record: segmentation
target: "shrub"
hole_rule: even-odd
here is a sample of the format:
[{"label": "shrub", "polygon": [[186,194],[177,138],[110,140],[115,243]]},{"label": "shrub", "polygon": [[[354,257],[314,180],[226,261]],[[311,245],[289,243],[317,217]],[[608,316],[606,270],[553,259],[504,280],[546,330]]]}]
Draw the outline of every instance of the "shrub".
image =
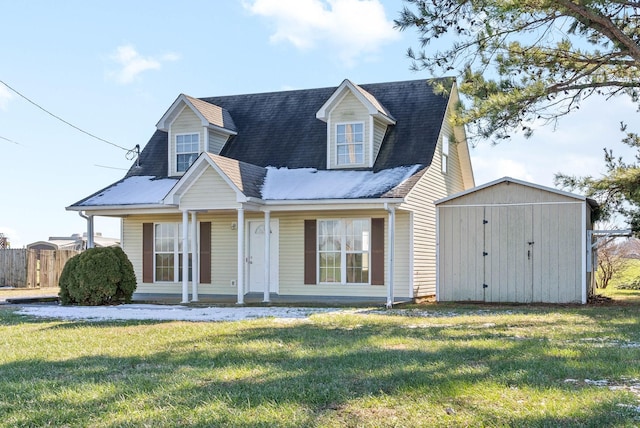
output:
[{"label": "shrub", "polygon": [[628,290],[640,290],[640,278],[637,278],[627,283],[618,284],[616,287],[617,289]]},{"label": "shrub", "polygon": [[59,281],[60,291],[59,296],[62,304],[99,305],[113,304],[121,302],[130,302],[136,284],[136,280],[132,265],[120,247],[107,247],[89,249],[69,260],[64,268]]}]

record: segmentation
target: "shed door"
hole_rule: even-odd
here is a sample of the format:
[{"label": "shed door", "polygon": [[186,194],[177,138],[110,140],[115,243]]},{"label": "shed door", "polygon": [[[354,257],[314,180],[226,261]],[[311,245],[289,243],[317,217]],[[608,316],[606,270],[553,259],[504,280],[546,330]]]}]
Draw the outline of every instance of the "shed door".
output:
[{"label": "shed door", "polygon": [[533,239],[533,205],[515,206],[501,206],[485,207],[485,218],[483,222],[484,246],[483,256],[484,260],[484,281],[482,285],[484,292],[484,302],[531,302],[533,297],[533,262],[535,254],[535,243]]}]

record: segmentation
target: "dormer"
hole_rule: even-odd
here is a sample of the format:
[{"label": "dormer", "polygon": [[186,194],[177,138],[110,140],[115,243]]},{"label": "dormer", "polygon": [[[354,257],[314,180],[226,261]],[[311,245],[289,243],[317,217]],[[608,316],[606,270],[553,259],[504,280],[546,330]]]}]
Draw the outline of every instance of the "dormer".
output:
[{"label": "dormer", "polygon": [[168,176],[178,176],[183,174],[201,153],[205,151],[214,154],[219,154],[231,135],[237,135],[237,129],[228,111],[221,107],[196,98],[181,94],[174,102],[156,125],[157,129],[168,132]]},{"label": "dormer", "polygon": [[327,169],[369,168],[373,167],[388,126],[395,125],[396,121],[387,109],[370,93],[346,79],[342,83],[316,114],[316,118],[324,121],[327,125]]}]

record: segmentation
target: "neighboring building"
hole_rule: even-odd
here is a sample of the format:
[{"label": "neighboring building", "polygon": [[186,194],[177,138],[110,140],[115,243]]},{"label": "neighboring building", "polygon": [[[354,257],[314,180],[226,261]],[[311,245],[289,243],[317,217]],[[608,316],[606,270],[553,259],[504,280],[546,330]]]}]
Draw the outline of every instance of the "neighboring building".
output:
[{"label": "neighboring building", "polygon": [[[71,250],[82,251],[87,248],[87,233],[82,234],[78,233],[67,237],[51,237],[46,241],[39,241],[28,244],[26,249],[43,250]],[[120,246],[120,239],[116,238],[103,237],[101,233],[96,233],[94,236],[94,246],[99,247]]]},{"label": "neighboring building", "polygon": [[134,298],[156,295],[181,297],[182,301],[197,300],[200,294],[244,303],[246,295],[268,301],[273,297],[308,300],[334,298],[393,301],[432,296],[436,294],[436,245],[435,200],[475,186],[464,129],[451,126],[449,118],[459,100],[453,79],[442,79],[450,95],[435,94],[431,82],[424,80],[358,85],[346,80],[337,87],[196,99],[182,93],[157,123],[157,129],[133,166],[122,180],[66,208],[89,215],[122,217],[122,246],[132,262],[139,280]]},{"label": "neighboring building", "polygon": [[506,177],[436,201],[438,217],[438,301],[464,301],[530,303],[534,302],[557,303],[586,303],[595,286],[591,270],[592,243],[586,239],[593,227],[592,212],[597,206],[596,202],[586,197]]}]

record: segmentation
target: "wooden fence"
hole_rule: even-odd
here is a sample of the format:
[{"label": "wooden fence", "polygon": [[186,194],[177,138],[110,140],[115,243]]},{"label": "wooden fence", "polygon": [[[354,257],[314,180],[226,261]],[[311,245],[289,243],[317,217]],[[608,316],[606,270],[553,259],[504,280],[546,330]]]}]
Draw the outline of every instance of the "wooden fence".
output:
[{"label": "wooden fence", "polygon": [[10,286],[18,288],[32,288],[57,287],[60,275],[67,261],[72,257],[80,253],[79,251],[71,250],[40,250],[18,249],[0,249],[0,286]]}]

